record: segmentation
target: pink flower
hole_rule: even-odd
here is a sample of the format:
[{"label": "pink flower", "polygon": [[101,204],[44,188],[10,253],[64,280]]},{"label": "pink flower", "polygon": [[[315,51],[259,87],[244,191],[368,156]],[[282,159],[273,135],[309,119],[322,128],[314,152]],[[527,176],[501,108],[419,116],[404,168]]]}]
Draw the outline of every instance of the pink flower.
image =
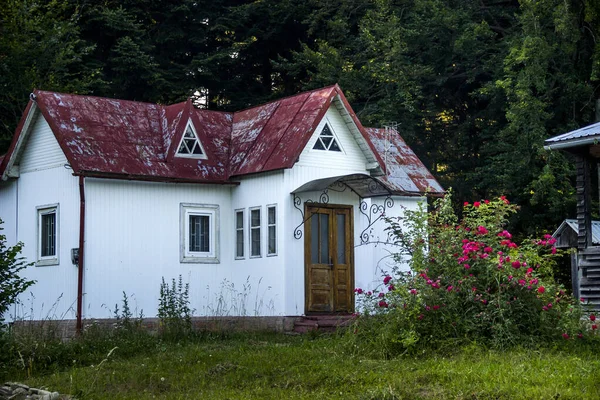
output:
[{"label": "pink flower", "polygon": [[539,292],[537,293],[543,294],[545,292],[545,288],[544,286],[540,286],[541,287],[538,287],[537,291]]},{"label": "pink flower", "polygon": [[447,291],[450,292],[453,290],[453,286],[451,285],[447,287]]},{"label": "pink flower", "polygon": [[563,333],[562,335],[565,340],[568,340],[569,339],[569,335],[567,333]]},{"label": "pink flower", "polygon": [[551,254],[556,254],[557,250],[556,247],[552,247],[551,252]]},{"label": "pink flower", "polygon": [[489,204],[490,202],[490,201],[486,199],[485,201],[484,199],[484,203],[486,204]]},{"label": "pink flower", "polygon": [[514,269],[518,269],[522,266],[521,265],[520,261],[513,261],[515,262],[511,262],[513,263],[511,264]]},{"label": "pink flower", "polygon": [[596,318],[595,314],[591,314],[590,317],[590,321],[594,322],[596,319]]},{"label": "pink flower", "polygon": [[415,295],[417,294],[417,290],[415,289],[410,289],[410,294]]},{"label": "pink flower", "polygon": [[497,237],[504,237],[508,239],[511,239],[512,237],[512,235],[506,230],[501,231],[503,232],[498,233]]},{"label": "pink flower", "polygon": [[424,317],[423,313],[422,315],[421,313],[418,317],[419,320],[422,320]]},{"label": "pink flower", "polygon": [[478,226],[477,229],[477,234],[484,235],[490,232],[483,226]]},{"label": "pink flower", "polygon": [[465,207],[469,206],[469,202],[464,202],[463,206]]},{"label": "pink flower", "polygon": [[533,270],[532,268],[528,268],[526,272],[526,275],[530,275],[533,271]]},{"label": "pink flower", "polygon": [[395,288],[396,287],[392,284],[390,285],[389,285],[388,289],[389,291],[393,291]]},{"label": "pink flower", "polygon": [[388,307],[388,303],[383,300],[382,300],[380,301],[379,301],[378,305],[380,305],[378,306],[382,308],[386,308]]},{"label": "pink flower", "polygon": [[549,308],[547,309],[551,309],[553,305],[551,304],[553,303],[548,303],[547,307]]},{"label": "pink flower", "polygon": [[484,252],[489,253],[490,253],[494,250],[492,248],[488,246],[489,247],[485,247],[484,250]]},{"label": "pink flower", "polygon": [[363,293],[363,289],[359,288],[357,288],[353,291],[358,294],[362,294]]},{"label": "pink flower", "polygon": [[386,285],[391,281],[392,277],[388,275],[388,276],[385,277],[383,281],[384,285]]},{"label": "pink flower", "polygon": [[476,208],[480,207],[481,203],[479,202],[475,202],[474,201],[473,206]]},{"label": "pink flower", "polygon": [[595,324],[594,324],[591,326],[592,330],[596,330],[597,329],[597,325]]},{"label": "pink flower", "polygon": [[527,282],[523,279],[519,279],[518,283],[519,283],[520,286],[525,286],[525,285]]},{"label": "pink flower", "polygon": [[507,200],[506,196],[501,196],[500,199],[501,200],[506,204],[508,205],[509,204],[509,200]]},{"label": "pink flower", "polygon": [[382,298],[386,295],[382,292],[380,292],[378,296],[380,298]]},{"label": "pink flower", "polygon": [[468,264],[466,264],[465,263],[464,268],[468,270],[469,269],[472,267]]},{"label": "pink flower", "polygon": [[542,309],[544,311],[548,311],[548,310],[547,306],[543,306]]},{"label": "pink flower", "polygon": [[437,310],[441,307],[438,305],[434,305],[433,308],[433,310]]}]

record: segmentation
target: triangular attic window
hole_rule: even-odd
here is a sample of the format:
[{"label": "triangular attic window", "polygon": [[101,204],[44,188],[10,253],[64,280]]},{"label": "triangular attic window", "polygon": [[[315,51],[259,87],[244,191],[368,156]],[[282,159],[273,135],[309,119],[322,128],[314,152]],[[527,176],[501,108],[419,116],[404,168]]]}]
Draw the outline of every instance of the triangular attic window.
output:
[{"label": "triangular attic window", "polygon": [[330,129],[328,125],[326,124],[318,137],[313,149],[317,150],[332,151],[341,152],[341,149],[336,139]]},{"label": "triangular attic window", "polygon": [[188,123],[184,134],[181,141],[177,152],[177,156],[185,157],[198,158],[206,158],[205,152],[191,124],[192,123]]}]

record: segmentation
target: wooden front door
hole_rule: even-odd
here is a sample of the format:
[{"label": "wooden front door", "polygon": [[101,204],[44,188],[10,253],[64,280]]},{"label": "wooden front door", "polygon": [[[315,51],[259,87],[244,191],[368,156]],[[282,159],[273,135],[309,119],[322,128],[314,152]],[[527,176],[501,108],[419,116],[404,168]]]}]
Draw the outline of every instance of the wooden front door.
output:
[{"label": "wooden front door", "polygon": [[353,284],[354,278],[353,255],[353,223],[352,206],[320,205],[305,205],[308,218],[305,224],[305,281],[306,313],[348,313],[354,310]]}]

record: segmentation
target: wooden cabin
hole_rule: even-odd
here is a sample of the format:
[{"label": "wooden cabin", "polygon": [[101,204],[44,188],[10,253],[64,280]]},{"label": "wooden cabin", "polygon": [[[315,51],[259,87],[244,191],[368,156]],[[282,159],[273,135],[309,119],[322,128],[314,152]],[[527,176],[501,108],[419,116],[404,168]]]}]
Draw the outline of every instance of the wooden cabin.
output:
[{"label": "wooden cabin", "polygon": [[577,214],[576,223],[577,235],[576,239],[577,257],[576,262],[580,272],[577,291],[579,295],[596,308],[600,308],[600,245],[593,238],[593,234],[591,214],[592,204],[592,189],[591,176],[594,168],[598,169],[600,165],[598,161],[600,157],[600,123],[596,123],[546,140],[543,147],[547,150],[561,150],[566,151],[574,155],[576,160],[577,174],[576,192],[577,200]]}]

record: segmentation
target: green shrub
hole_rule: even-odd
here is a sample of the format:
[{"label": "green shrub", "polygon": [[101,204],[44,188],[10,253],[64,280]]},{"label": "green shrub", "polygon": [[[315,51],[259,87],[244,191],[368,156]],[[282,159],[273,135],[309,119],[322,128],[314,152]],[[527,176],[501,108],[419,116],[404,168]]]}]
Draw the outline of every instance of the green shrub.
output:
[{"label": "green shrub", "polygon": [[464,205],[463,219],[459,222],[451,207],[449,195],[435,203],[434,211],[428,214],[422,208],[415,212],[407,211],[404,218],[388,220],[390,233],[401,250],[395,257],[400,261],[408,256],[409,271],[397,271],[383,279],[383,285],[377,290],[368,292],[357,288],[360,315],[356,327],[351,335],[353,343],[389,355],[421,348],[437,348],[469,341],[479,341],[493,347],[534,346],[545,342],[590,336],[582,322],[585,312],[584,308],[553,280],[552,273],[557,251],[554,246],[555,240],[549,234],[538,240],[530,239],[518,244],[512,240],[512,236],[505,228],[507,218],[518,210],[504,196],[492,201],[487,200]]},{"label": "green shrub", "polygon": [[[16,300],[19,294],[23,293],[28,287],[36,282],[24,279],[18,275],[18,272],[32,264],[25,261],[24,257],[19,257],[23,247],[23,243],[19,242],[14,246],[6,246],[6,236],[0,233],[0,324],[4,314],[8,309]],[[3,222],[0,218],[0,230],[4,230],[1,226]]]}]

